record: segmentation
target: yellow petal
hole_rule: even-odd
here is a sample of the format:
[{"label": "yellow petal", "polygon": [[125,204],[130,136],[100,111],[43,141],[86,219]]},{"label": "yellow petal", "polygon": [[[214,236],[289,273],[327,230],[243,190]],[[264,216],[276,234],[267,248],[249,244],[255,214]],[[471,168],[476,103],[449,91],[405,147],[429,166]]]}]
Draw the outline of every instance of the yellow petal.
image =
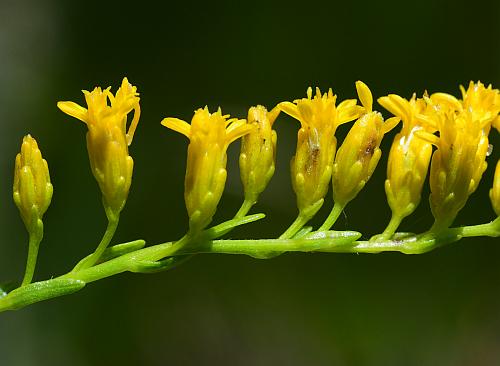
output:
[{"label": "yellow petal", "polygon": [[247,124],[247,123],[246,119],[241,119],[233,118],[228,121],[232,121],[226,127],[226,133],[229,134],[233,132],[235,130]]},{"label": "yellow petal", "polygon": [[365,110],[362,106],[356,105],[352,106],[350,106],[346,108],[339,108],[338,111],[338,125],[351,121],[358,118],[359,116],[363,114]]},{"label": "yellow petal", "polygon": [[191,126],[187,123],[184,121],[177,118],[164,118],[161,123],[164,126],[182,134],[189,138],[190,138],[190,136]]},{"label": "yellow petal", "polygon": [[420,130],[415,132],[415,135],[420,138],[436,146],[436,148],[439,144],[439,140],[440,141],[439,137],[435,135],[425,131]]},{"label": "yellow petal", "polygon": [[301,121],[301,118],[297,105],[294,104],[290,102],[281,102],[283,103],[279,103],[277,107],[283,112],[296,119],[300,121]]},{"label": "yellow petal", "polygon": [[357,93],[362,105],[365,107],[367,113],[372,111],[373,101],[373,97],[371,92],[367,85],[361,81],[357,81],[355,85],[356,85],[356,87]]},{"label": "yellow petal", "polygon": [[[126,135],[127,140],[127,144],[129,147],[132,142],[133,138],[133,137],[139,121],[140,115],[141,112],[139,103],[137,103],[134,108],[134,115]],[[123,79],[126,80],[126,79],[127,78]]]},{"label": "yellow petal", "polygon": [[391,94],[387,96],[382,97],[377,100],[379,104],[391,113],[396,116],[401,118],[406,121],[410,121],[410,107],[408,101],[399,96],[395,94]]},{"label": "yellow petal", "polygon": [[256,127],[254,125],[250,125],[246,123],[246,120],[241,120],[235,123],[236,127],[232,129],[228,129],[226,133],[226,146],[230,144],[236,140],[237,139],[248,133],[253,129]]},{"label": "yellow petal", "polygon": [[337,109],[348,108],[346,107],[351,107],[357,104],[357,100],[355,99],[348,99],[343,101],[338,104]]},{"label": "yellow petal", "polygon": [[87,109],[73,102],[69,101],[61,101],[57,103],[57,107],[62,111],[67,114],[84,122],[87,123]]},{"label": "yellow petal", "polygon": [[445,106],[454,110],[459,111],[463,108],[462,107],[461,104],[458,99],[451,95],[446,93],[436,93],[432,94],[430,98],[431,98],[432,102],[436,103],[442,106]]},{"label": "yellow petal", "polygon": [[272,109],[272,110],[268,112],[267,116],[270,124],[272,126],[277,118],[281,111],[281,110],[278,105]]},{"label": "yellow petal", "polygon": [[398,117],[392,117],[386,120],[385,120],[382,130],[384,134],[390,131],[397,126],[401,119]]}]

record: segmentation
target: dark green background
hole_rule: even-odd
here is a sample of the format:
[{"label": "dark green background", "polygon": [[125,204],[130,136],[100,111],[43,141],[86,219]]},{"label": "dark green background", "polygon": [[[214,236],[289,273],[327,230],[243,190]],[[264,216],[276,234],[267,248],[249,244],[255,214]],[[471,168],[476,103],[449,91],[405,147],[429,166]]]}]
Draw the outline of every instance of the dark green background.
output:
[{"label": "dark green background", "polygon": [[[92,251],[106,225],[98,190],[89,170],[85,147],[85,125],[55,109],[57,100],[84,101],[79,89],[111,85],[115,89],[126,75],[140,90],[143,115],[131,151],[136,165],[132,190],[115,242],[144,237],[150,244],[181,237],[187,224],[182,195],[186,139],[158,124],[164,116],[190,119],[195,108],[206,105],[244,118],[248,106],[260,103],[267,106],[304,96],[307,86],[333,87],[341,99],[355,96],[354,81],[365,80],[376,97],[392,92],[407,97],[414,91],[444,91],[458,95],[458,85],[479,79],[500,88],[500,2],[472,1],[264,2],[147,2],[1,0],[0,13],[0,280],[21,279],[27,249],[26,235],[11,198],[13,161],[23,135],[30,132],[37,138],[50,167],[55,192],[52,205],[45,217],[46,238],[41,249],[36,278],[42,279],[68,271],[82,257]],[[152,275],[124,274],[92,284],[79,293],[0,315],[0,365],[392,365],[499,365],[500,361],[500,245],[499,239],[470,239],[419,257],[392,253],[376,255],[318,254],[288,254],[266,262],[241,256],[200,255],[174,271]],[[283,115],[277,122],[279,149],[276,176],[255,210],[269,214],[266,220],[235,232],[233,237],[272,237],[284,230],[297,214],[287,168],[295,146],[297,122]],[[359,230],[369,236],[381,231],[390,216],[382,186],[391,134],[384,143],[385,154],[374,177],[335,227]],[[482,223],[494,218],[487,196],[500,147],[496,146],[483,182],[457,221],[461,224]],[[236,143],[230,150],[229,177],[217,220],[230,218],[241,202]],[[403,230],[424,231],[432,221],[426,197],[418,211],[402,225]],[[330,198],[317,221],[321,222],[331,204]],[[492,143],[500,146],[498,132],[492,132]]]}]

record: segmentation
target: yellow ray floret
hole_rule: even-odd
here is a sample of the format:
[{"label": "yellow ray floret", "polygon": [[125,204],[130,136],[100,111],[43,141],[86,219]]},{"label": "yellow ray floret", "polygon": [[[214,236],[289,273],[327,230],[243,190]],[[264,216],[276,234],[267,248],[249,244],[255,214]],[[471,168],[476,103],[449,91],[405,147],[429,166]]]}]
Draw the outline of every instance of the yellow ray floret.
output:
[{"label": "yellow ray floret", "polygon": [[196,110],[190,124],[177,118],[164,118],[161,124],[184,135],[189,138],[188,154],[185,181],[185,200],[190,222],[190,230],[199,231],[208,225],[211,221],[223,192],[227,175],[226,168],[226,162],[227,158],[226,151],[230,143],[249,132],[254,127],[246,123],[245,119],[230,119],[228,115],[223,115],[220,109],[214,113],[210,113],[207,107]]}]

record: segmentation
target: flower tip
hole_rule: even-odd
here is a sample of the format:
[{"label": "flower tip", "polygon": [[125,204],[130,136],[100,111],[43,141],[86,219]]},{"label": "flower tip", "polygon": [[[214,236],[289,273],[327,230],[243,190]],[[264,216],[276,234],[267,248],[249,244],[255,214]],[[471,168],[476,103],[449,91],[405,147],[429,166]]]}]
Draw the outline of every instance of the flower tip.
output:
[{"label": "flower tip", "polygon": [[308,99],[311,99],[312,97],[312,88],[310,85],[307,89],[307,92],[306,92]]}]

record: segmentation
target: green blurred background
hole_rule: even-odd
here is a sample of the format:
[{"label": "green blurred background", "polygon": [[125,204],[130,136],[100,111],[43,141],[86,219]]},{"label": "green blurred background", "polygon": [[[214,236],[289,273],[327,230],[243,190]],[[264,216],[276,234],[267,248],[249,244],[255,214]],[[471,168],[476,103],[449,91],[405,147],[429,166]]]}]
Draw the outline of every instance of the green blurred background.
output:
[{"label": "green blurred background", "polygon": [[[151,244],[182,236],[187,224],[183,200],[186,139],[158,124],[163,117],[174,116],[189,120],[195,108],[207,105],[244,118],[248,106],[258,103],[271,107],[281,101],[303,97],[308,86],[333,87],[341,99],[355,96],[354,81],[365,80],[376,97],[392,92],[407,97],[414,91],[444,91],[458,95],[458,85],[479,79],[500,88],[500,2],[473,1],[268,2],[149,2],[1,0],[0,13],[0,280],[20,280],[27,250],[25,231],[11,198],[12,165],[24,133],[34,134],[50,167],[55,193],[45,220],[46,234],[40,254],[36,278],[43,279],[69,271],[78,260],[93,250],[106,225],[98,190],[90,171],[85,148],[85,125],[55,109],[57,100],[84,101],[80,89],[112,85],[114,91],[126,75],[141,91],[142,119],[131,149],[136,165],[132,190],[114,243],[143,237]],[[0,315],[0,365],[7,365],[376,365],[499,365],[500,357],[500,239],[469,239],[418,257],[392,253],[373,255],[327,254],[289,254],[267,261],[240,256],[200,255],[171,272],[149,275],[124,274],[94,283],[77,294]],[[266,220],[235,231],[233,237],[274,237],[284,230],[297,213],[289,178],[289,162],[295,146],[297,122],[283,115],[277,122],[279,150],[276,175],[254,212],[266,212]],[[382,230],[389,217],[383,186],[386,162],[384,157],[372,180],[337,223],[337,229],[361,230],[367,237]],[[483,223],[494,217],[486,194],[492,182],[492,167],[500,155],[500,140],[495,130],[491,141],[495,146],[484,181],[456,222],[460,224]],[[235,145],[230,150],[226,191],[217,216],[218,222],[232,216],[242,200]],[[424,231],[432,221],[426,197],[417,212],[401,226],[403,230]],[[329,200],[316,222],[324,218],[331,205]],[[384,142],[386,156],[392,134]]]}]

